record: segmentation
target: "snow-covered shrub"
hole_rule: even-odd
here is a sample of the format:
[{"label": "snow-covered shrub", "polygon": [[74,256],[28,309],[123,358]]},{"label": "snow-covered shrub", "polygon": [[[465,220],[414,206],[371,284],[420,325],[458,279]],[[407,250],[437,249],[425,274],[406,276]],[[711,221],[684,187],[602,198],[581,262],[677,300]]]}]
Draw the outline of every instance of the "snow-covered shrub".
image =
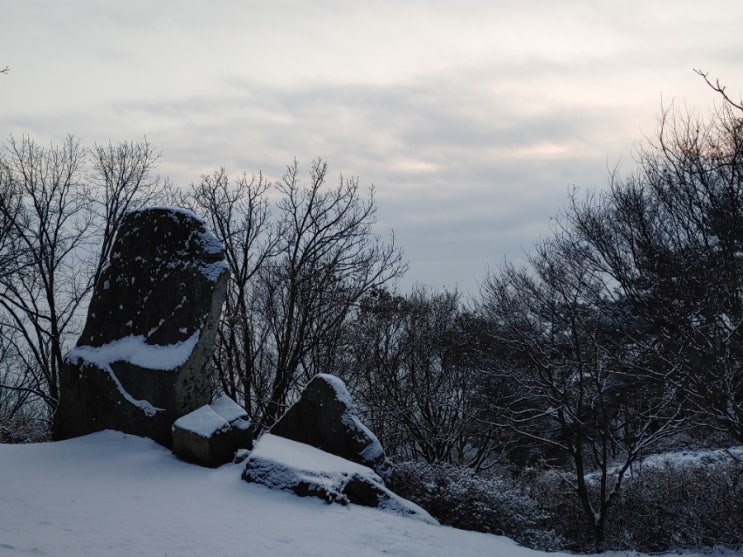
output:
[{"label": "snow-covered shrub", "polygon": [[[564,543],[560,548],[578,552],[595,550],[595,539],[592,525],[588,522],[574,487],[567,482],[562,471],[554,469],[531,470],[521,478],[524,487],[547,516],[544,522]],[[592,492],[595,486],[588,484],[589,496],[594,498],[596,494]]]},{"label": "snow-covered shrub", "polygon": [[[632,550],[644,552],[663,552],[676,549],[706,549],[719,546],[743,550],[743,462],[730,458],[716,461],[702,460],[685,464],[669,462],[661,465],[647,465],[637,468],[632,475],[626,478],[621,491],[608,516],[605,528],[604,550]],[[526,481],[530,494],[550,516],[546,523],[564,542],[563,549],[579,552],[593,552],[595,548],[594,540],[574,489],[558,470],[544,470],[535,474]],[[599,487],[596,482],[588,482],[592,497],[597,497]]]},{"label": "snow-covered shrub", "polygon": [[721,546],[743,550],[743,463],[731,458],[723,462],[708,463],[701,465],[666,464],[658,467],[646,467],[628,481],[615,508],[607,534],[613,548],[629,548],[646,552],[657,552],[683,548],[699,549]]},{"label": "snow-covered shrub", "polygon": [[536,502],[523,492],[515,481],[505,474],[490,473],[486,475],[478,474],[468,468],[444,464],[432,464],[417,462],[395,464],[392,480],[392,489],[398,494],[420,505],[442,523],[459,528],[507,536],[526,546],[544,550],[554,550],[561,546],[560,541],[546,525],[547,514],[540,509]]},{"label": "snow-covered shrub", "polygon": [[37,418],[28,416],[24,413],[20,413],[9,419],[4,419],[0,417],[0,443],[33,443],[46,441],[50,439],[50,434],[48,422]]}]

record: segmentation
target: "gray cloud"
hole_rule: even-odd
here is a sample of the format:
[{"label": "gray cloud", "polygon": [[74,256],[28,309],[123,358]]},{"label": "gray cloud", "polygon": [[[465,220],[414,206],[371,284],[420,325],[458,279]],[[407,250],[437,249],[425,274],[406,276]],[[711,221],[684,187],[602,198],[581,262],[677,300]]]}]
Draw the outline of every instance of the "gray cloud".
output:
[{"label": "gray cloud", "polygon": [[[652,130],[662,97],[686,97],[692,105],[708,106],[714,97],[690,68],[700,67],[725,80],[741,75],[740,32],[743,4],[723,1],[715,11],[694,2],[564,2],[418,1],[409,3],[301,2],[149,2],[138,0],[115,4],[74,0],[63,4],[29,0],[10,5],[4,15],[12,22],[0,37],[0,65],[11,64],[11,75],[0,77],[0,133],[30,133],[45,143],[73,132],[86,142],[146,138],[164,153],[160,170],[182,185],[223,164],[233,173],[259,170],[276,179],[294,156],[307,165],[316,155],[329,159],[333,172],[359,176],[362,184],[376,184],[381,234],[393,228],[412,265],[406,284],[418,281],[473,290],[488,265],[519,258],[540,235],[548,234],[550,218],[559,212],[571,187],[605,187],[609,168],[620,161],[630,171],[632,145]],[[731,91],[740,91],[742,84],[730,82]]]}]

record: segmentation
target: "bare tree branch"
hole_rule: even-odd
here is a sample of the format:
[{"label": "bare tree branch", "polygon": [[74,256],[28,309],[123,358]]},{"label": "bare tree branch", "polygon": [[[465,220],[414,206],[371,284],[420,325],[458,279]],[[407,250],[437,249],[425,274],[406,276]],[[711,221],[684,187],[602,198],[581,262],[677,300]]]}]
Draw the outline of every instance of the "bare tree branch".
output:
[{"label": "bare tree branch", "polygon": [[698,69],[694,69],[694,72],[703,78],[709,87],[720,94],[730,105],[742,111],[743,111],[743,104],[739,104],[734,101],[727,95],[726,91],[726,87],[721,85],[719,79],[716,79],[714,83],[710,80],[708,76],[708,72],[704,72]]}]

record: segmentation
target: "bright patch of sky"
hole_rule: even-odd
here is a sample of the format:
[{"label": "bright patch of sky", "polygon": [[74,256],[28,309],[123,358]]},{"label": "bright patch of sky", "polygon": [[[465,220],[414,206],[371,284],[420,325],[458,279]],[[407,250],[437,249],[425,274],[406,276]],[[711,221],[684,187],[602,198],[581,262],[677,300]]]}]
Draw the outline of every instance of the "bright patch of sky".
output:
[{"label": "bright patch of sky", "polygon": [[275,179],[295,157],[307,167],[317,155],[329,159],[332,172],[360,178],[361,184],[376,184],[381,234],[393,229],[412,266],[403,286],[418,282],[475,291],[488,266],[519,258],[541,236],[549,233],[549,218],[558,214],[571,187],[598,188],[606,186],[610,167],[632,170],[632,146],[653,132],[661,103],[682,102],[705,111],[716,97],[692,70],[699,67],[727,84],[733,97],[741,97],[743,4],[734,0],[690,1],[484,1],[298,1],[132,1],[74,0],[63,2],[30,0],[5,4],[0,42],[0,67],[10,65],[10,74],[0,76],[0,136],[28,134],[45,143],[73,133],[87,143],[146,138],[164,153],[159,171],[184,185],[223,165],[232,173],[260,171]]}]

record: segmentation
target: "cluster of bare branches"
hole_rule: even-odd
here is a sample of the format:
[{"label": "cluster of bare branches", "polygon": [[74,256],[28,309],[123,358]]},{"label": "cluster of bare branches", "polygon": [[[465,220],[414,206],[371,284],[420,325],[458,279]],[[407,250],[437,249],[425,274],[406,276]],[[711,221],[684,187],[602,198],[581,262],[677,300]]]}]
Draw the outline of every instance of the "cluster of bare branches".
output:
[{"label": "cluster of bare branches", "polygon": [[270,427],[283,412],[297,390],[316,373],[334,371],[341,337],[354,308],[365,294],[395,280],[407,269],[401,252],[392,239],[385,241],[374,233],[376,206],[372,189],[366,197],[359,188],[357,180],[340,177],[336,186],[328,185],[328,164],[317,159],[311,166],[307,182],[302,181],[297,161],[291,164],[277,183],[271,184],[261,176],[242,175],[232,182],[223,168],[203,178],[182,201],[207,219],[224,244],[232,276],[215,359],[215,365],[222,388],[246,407],[257,428]]},{"label": "cluster of bare branches", "polygon": [[672,107],[662,112],[657,136],[640,151],[639,169],[624,180],[613,176],[609,191],[579,199],[575,193],[554,237],[540,244],[523,270],[508,266],[488,277],[483,289],[482,314],[492,325],[492,337],[502,350],[499,365],[490,371],[494,378],[508,377],[513,388],[500,398],[492,400],[495,423],[543,448],[540,454],[569,459],[571,472],[563,477],[571,486],[600,548],[608,515],[620,491],[624,477],[634,462],[660,441],[687,426],[716,428],[743,443],[743,191],[743,107],[729,98],[724,87],[698,72],[725,102],[704,119]]},{"label": "cluster of bare branches", "polygon": [[366,423],[373,429],[389,452],[399,459],[462,465],[478,470],[486,468],[493,464],[494,430],[476,419],[482,408],[479,368],[482,353],[474,348],[473,343],[478,323],[464,312],[459,294],[455,292],[438,292],[419,286],[406,295],[395,294],[385,289],[376,289],[362,299],[346,332],[343,344],[345,356],[341,373],[356,401]]},{"label": "cluster of bare branches", "polygon": [[[0,154],[0,308],[0,343],[2,350],[0,381],[0,407],[6,420],[24,413],[50,422],[59,398],[59,376],[65,352],[72,346],[81,327],[85,304],[113,238],[116,224],[124,213],[162,194],[159,179],[149,177],[157,157],[147,143],[130,142],[87,149],[71,136],[61,144],[44,147],[25,135],[22,139],[9,138]],[[17,401],[12,407],[2,408],[9,401]]]}]

